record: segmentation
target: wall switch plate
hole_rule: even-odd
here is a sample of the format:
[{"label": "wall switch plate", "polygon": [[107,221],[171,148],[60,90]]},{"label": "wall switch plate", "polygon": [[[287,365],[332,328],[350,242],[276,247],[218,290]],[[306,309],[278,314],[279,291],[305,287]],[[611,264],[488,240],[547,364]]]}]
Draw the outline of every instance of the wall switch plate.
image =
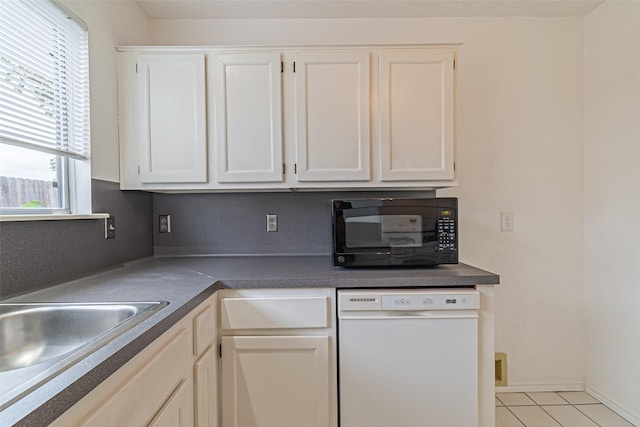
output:
[{"label": "wall switch plate", "polygon": [[113,239],[116,237],[115,232],[115,217],[113,216],[108,217],[110,218],[105,218],[105,239]]},{"label": "wall switch plate", "polygon": [[267,214],[266,228],[267,232],[277,232],[278,230],[278,219],[277,214]]},{"label": "wall switch plate", "polygon": [[159,215],[159,227],[158,232],[161,233],[171,233],[171,216],[167,214],[163,214],[165,215]]},{"label": "wall switch plate", "polygon": [[501,231],[514,231],[514,213],[511,211],[502,211],[501,214]]}]

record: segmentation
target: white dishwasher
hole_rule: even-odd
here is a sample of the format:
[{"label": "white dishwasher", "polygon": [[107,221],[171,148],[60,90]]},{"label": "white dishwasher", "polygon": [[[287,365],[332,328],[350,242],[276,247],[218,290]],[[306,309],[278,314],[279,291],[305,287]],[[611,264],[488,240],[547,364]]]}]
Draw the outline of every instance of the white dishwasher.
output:
[{"label": "white dishwasher", "polygon": [[340,427],[478,427],[478,321],[479,293],[473,289],[456,289],[338,290],[339,377]]}]

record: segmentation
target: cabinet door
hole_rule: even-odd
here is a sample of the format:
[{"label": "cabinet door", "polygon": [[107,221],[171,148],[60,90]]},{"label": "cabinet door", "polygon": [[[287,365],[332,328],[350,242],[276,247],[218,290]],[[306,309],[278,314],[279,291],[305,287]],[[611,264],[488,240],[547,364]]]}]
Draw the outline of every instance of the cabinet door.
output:
[{"label": "cabinet door", "polygon": [[143,54],[137,58],[135,125],[139,179],[141,183],[198,183],[207,181],[206,135],[205,77],[204,54]]},{"label": "cabinet door", "polygon": [[213,55],[213,97],[215,113],[217,172],[217,181],[224,183],[259,182],[283,182],[282,146],[281,63],[280,53],[235,53]]},{"label": "cabinet door", "polygon": [[454,178],[453,115],[454,111],[453,84],[453,68],[454,52],[445,50],[423,51],[391,51],[380,53],[380,70],[380,101],[381,181],[450,180]]},{"label": "cabinet door", "polygon": [[369,52],[297,52],[295,59],[296,127],[296,145],[297,181],[366,181],[370,179],[370,157],[369,153],[370,139],[370,69]]},{"label": "cabinet door", "polygon": [[[166,402],[174,396],[180,384],[184,384],[190,376],[189,374],[191,355],[191,348],[190,335],[186,329],[182,328],[172,336],[167,338],[156,354],[145,360],[135,376],[121,385],[108,400],[100,406],[91,411],[88,420],[81,424],[87,426],[132,426],[145,425],[165,408]],[[190,412],[185,414],[189,420],[193,419],[193,396],[192,392],[185,395],[191,401],[181,410]],[[192,390],[192,384],[189,380],[189,389]]]},{"label": "cabinet door", "polygon": [[222,410],[224,427],[323,427],[334,426],[334,418],[331,414],[330,397],[329,336],[238,336],[222,338]]},{"label": "cabinet door", "polygon": [[181,383],[151,422],[147,425],[150,427],[190,427],[194,426],[193,417],[193,385],[190,379]]},{"label": "cabinet door", "polygon": [[194,364],[195,392],[195,407],[196,427],[214,427],[218,426],[218,403],[217,388],[218,384],[217,367],[217,345],[207,349],[201,358]]}]

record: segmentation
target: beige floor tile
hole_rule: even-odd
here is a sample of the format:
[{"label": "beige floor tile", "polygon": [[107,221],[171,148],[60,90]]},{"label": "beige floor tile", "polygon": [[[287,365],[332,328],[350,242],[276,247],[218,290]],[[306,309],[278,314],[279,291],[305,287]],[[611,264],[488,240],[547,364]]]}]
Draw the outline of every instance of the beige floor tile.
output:
[{"label": "beige floor tile", "polygon": [[575,407],[602,427],[633,427],[633,425],[617,414],[602,404],[589,404],[585,405],[579,405]]},{"label": "beige floor tile", "polygon": [[497,396],[495,396],[495,406],[497,407],[504,406],[502,402],[499,400]]},{"label": "beige floor tile", "polygon": [[573,405],[582,404],[597,404],[601,402],[591,396],[585,392],[581,391],[573,391],[571,392],[559,392],[558,394],[563,398]]},{"label": "beige floor tile", "polygon": [[535,405],[535,402],[528,397],[525,393],[497,393],[496,395],[505,406],[518,406],[531,405]]},{"label": "beige floor tile", "polygon": [[592,421],[585,415],[572,406],[568,405],[555,405],[551,406],[542,406],[542,408],[564,427],[598,427],[598,425]]},{"label": "beige floor tile", "polygon": [[515,406],[509,408],[526,427],[563,427],[557,422],[548,414],[538,406]]},{"label": "beige floor tile", "polygon": [[559,395],[554,392],[527,392],[526,394],[534,401],[539,405],[569,405],[569,403]]},{"label": "beige floor tile", "polygon": [[496,407],[496,427],[524,427],[524,425],[505,407]]}]

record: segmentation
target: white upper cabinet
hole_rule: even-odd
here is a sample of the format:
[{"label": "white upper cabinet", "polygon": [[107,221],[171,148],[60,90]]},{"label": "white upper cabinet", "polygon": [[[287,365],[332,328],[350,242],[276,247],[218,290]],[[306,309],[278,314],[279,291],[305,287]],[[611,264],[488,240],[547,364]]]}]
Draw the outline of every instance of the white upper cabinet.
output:
[{"label": "white upper cabinet", "polygon": [[385,51],[380,53],[379,61],[380,87],[380,180],[384,182],[391,181],[411,181],[452,180],[454,176],[454,147],[453,143],[454,127],[453,115],[454,111],[454,52],[450,50],[434,50]]},{"label": "white upper cabinet", "polygon": [[358,51],[332,51],[328,52],[297,52],[295,57],[296,133],[296,160],[298,181],[368,181],[370,177],[370,158],[369,154],[370,140],[370,74],[369,53]]},{"label": "white upper cabinet", "polygon": [[212,61],[209,81],[213,83],[211,96],[214,104],[217,181],[223,183],[268,182],[283,182],[283,166],[281,86],[281,58],[279,53],[259,53],[211,54]]},{"label": "white upper cabinet", "polygon": [[136,64],[136,81],[134,97],[135,108],[133,125],[137,149],[136,156],[140,183],[198,183],[207,181],[206,141],[205,72],[204,54],[145,54],[138,56]]},{"label": "white upper cabinet", "polygon": [[455,47],[386,46],[333,47],[154,48],[120,48],[119,61],[120,154],[121,188],[157,191],[287,191],[291,189],[339,190],[376,189],[425,189],[456,185],[454,165],[454,73]]}]

